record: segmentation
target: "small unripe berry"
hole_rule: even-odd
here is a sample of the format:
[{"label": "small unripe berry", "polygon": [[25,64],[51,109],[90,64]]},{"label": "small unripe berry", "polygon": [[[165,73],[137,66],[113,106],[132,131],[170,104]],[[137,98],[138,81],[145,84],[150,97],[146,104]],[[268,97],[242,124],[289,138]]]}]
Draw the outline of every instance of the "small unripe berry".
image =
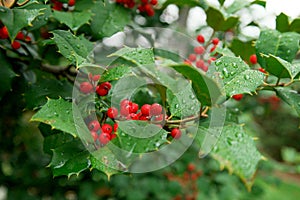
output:
[{"label": "small unripe berry", "polygon": [[202,46],[198,46],[194,48],[194,51],[195,53],[200,55],[204,53],[205,52],[205,48]]},{"label": "small unripe berry", "polygon": [[213,40],[212,38],[212,44],[217,45],[218,45],[219,41],[219,39],[218,38],[214,38]]},{"label": "small unripe berry", "polygon": [[20,42],[16,41],[13,41],[11,45],[12,48],[16,50],[20,48],[21,46]]},{"label": "small unripe berry", "polygon": [[200,43],[204,43],[205,41],[205,39],[203,35],[199,34],[197,37],[197,41]]},{"label": "small unripe berry", "polygon": [[112,107],[108,109],[107,112],[107,116],[112,119],[116,118],[118,116],[118,112],[117,108],[113,107]]},{"label": "small unripe berry", "polygon": [[235,95],[234,95],[231,97],[237,101],[239,101],[243,98],[243,94],[237,94]]},{"label": "small unripe berry", "polygon": [[171,134],[171,136],[175,139],[179,139],[181,136],[181,130],[177,128],[173,128],[175,129],[172,129]]},{"label": "small unripe berry", "polygon": [[102,126],[102,130],[103,132],[111,134],[113,129],[111,125],[109,124],[103,124]]},{"label": "small unripe berry", "polygon": [[104,145],[106,145],[111,139],[111,137],[109,133],[106,133],[104,132],[100,134],[98,140],[99,138],[100,143]]},{"label": "small unripe berry", "polygon": [[91,83],[87,82],[82,82],[80,85],[80,91],[85,94],[91,93],[93,90],[93,85]]},{"label": "small unripe berry", "polygon": [[162,106],[160,104],[156,103],[155,103],[151,105],[150,110],[150,114],[151,116],[155,116],[161,114],[162,112]]},{"label": "small unripe berry", "polygon": [[95,120],[91,121],[88,125],[88,129],[91,131],[97,132],[100,128],[100,122],[99,124],[98,120]]},{"label": "small unripe berry", "polygon": [[257,57],[254,53],[253,55],[251,55],[249,59],[252,64],[257,64]]}]

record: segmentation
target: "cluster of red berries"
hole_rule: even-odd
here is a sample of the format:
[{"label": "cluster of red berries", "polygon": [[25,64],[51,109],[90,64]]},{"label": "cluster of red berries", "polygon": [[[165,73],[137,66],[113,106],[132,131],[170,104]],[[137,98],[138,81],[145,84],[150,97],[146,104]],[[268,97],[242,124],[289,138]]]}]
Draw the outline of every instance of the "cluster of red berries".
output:
[{"label": "cluster of red berries", "polygon": [[175,175],[172,173],[167,173],[165,174],[168,179],[168,180],[177,182],[181,185],[183,193],[182,195],[177,195],[172,199],[175,200],[195,200],[198,195],[198,189],[197,182],[198,178],[202,175],[202,171],[196,169],[196,168],[195,164],[191,163],[190,162],[187,166],[186,171],[181,175]]},{"label": "cluster of red berries", "polygon": [[210,41],[204,46],[205,42],[205,39],[203,35],[199,34],[197,37],[197,40],[201,45],[195,47],[194,49],[194,53],[190,54],[188,57],[189,58],[185,60],[185,63],[189,65],[193,65],[193,64],[198,68],[202,69],[205,73],[208,69],[208,65],[212,64],[210,63],[216,60],[216,58],[214,57],[210,57],[209,59],[205,59],[205,53],[210,53],[214,52],[216,48],[219,43],[219,39],[218,38],[214,38]]},{"label": "cluster of red berries", "polygon": [[117,135],[116,133],[118,128],[118,124],[116,123],[112,126],[109,124],[104,124],[101,126],[98,120],[93,120],[88,123],[88,128],[90,131],[91,135],[93,138],[96,145],[105,146],[108,142],[117,137]]},{"label": "cluster of red berries", "polygon": [[[17,35],[15,39],[11,44],[11,47],[16,50],[20,48],[21,47],[21,43],[19,41],[31,42],[31,38],[29,36],[25,36],[21,30]],[[4,26],[0,28],[0,39],[8,39],[9,37],[8,31],[6,26]]]},{"label": "cluster of red berries", "polygon": [[53,4],[52,9],[55,10],[60,11],[64,9],[67,9],[72,10],[75,5],[76,1],[77,0],[69,0],[68,3],[63,3],[58,0],[51,0]]},{"label": "cluster of red berries", "polygon": [[141,0],[140,2],[136,2],[133,0],[116,0],[116,3],[123,5],[124,7],[132,9],[133,8],[137,5],[137,8],[140,13],[144,13],[151,17],[152,16],[154,16],[155,12],[153,6],[157,5],[158,1],[159,0]]},{"label": "cluster of red berries", "polygon": [[88,77],[89,77],[89,80],[81,83],[79,88],[81,92],[85,94],[89,94],[95,92],[100,96],[106,96],[111,88],[111,84],[108,82],[104,82],[98,85],[98,82],[101,76],[99,75],[93,75],[90,73]]}]

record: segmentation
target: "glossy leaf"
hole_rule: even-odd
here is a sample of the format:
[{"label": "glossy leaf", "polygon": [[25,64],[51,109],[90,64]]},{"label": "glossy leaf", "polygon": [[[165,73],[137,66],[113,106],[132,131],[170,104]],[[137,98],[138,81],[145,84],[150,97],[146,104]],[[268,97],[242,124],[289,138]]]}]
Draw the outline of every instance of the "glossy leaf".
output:
[{"label": "glossy leaf", "polygon": [[256,42],[256,46],[255,44],[257,55],[258,61],[262,67],[266,67],[266,62],[264,58],[260,55],[263,54],[267,55],[271,54],[287,61],[290,62],[294,59],[296,54],[299,49],[299,45],[300,35],[294,32],[291,32],[281,33],[275,30],[266,30],[261,32],[259,38]]},{"label": "glossy leaf", "polygon": [[102,74],[101,77],[100,81],[102,82],[111,81],[117,80],[121,78],[125,75],[130,73],[131,72],[131,68],[127,66],[123,66],[125,65],[121,66],[117,66],[113,68],[109,69]]},{"label": "glossy leaf", "polygon": [[276,30],[280,31],[281,32],[288,32],[289,30],[289,21],[288,16],[283,13],[279,13],[281,14],[277,16],[276,19]]},{"label": "glossy leaf", "polygon": [[87,41],[87,40],[82,37],[77,37],[70,32],[68,31],[60,30],[56,30],[52,32],[54,36],[53,40],[57,45],[59,49],[59,52],[71,62],[76,64],[78,66],[84,62],[92,51],[91,46],[92,48],[92,43]]},{"label": "glossy leaf", "polygon": [[0,17],[3,24],[7,27],[9,35],[12,41],[15,38],[19,31],[25,27],[31,26],[36,17],[43,14],[43,9],[19,9],[17,8],[11,9],[3,7],[0,7]]},{"label": "glossy leaf", "polygon": [[28,3],[22,7],[23,9],[26,8],[28,10],[41,10],[41,14],[35,18],[32,22],[32,26],[27,28],[30,30],[34,30],[38,29],[43,26],[47,24],[50,16],[52,14],[50,5],[41,4],[33,3]]},{"label": "glossy leaf", "polygon": [[88,11],[82,12],[71,12],[59,11],[55,11],[54,10],[53,15],[59,22],[64,24],[68,26],[71,30],[76,32],[81,26],[87,23],[88,23],[92,16],[92,12]]},{"label": "glossy leaf", "polygon": [[72,107],[72,103],[67,101],[60,98],[61,99],[57,99],[53,100],[49,98],[47,103],[31,118],[31,121],[35,121],[45,123],[51,125],[52,128],[55,129],[63,131],[72,135],[77,138],[77,132],[73,118]]},{"label": "glossy leaf", "polygon": [[250,55],[255,54],[255,48],[252,41],[245,42],[237,39],[233,39],[232,43],[231,43],[229,48],[230,48],[233,53],[234,51],[234,54],[241,57],[241,58],[249,63],[250,63],[250,58],[249,60]]},{"label": "glossy leaf", "polygon": [[201,103],[201,104],[211,106],[209,105],[215,104],[221,95],[221,92],[219,87],[214,80],[210,78],[203,74],[195,68],[191,66],[187,65],[172,65],[174,66],[169,66],[174,69],[188,79],[192,81],[192,86],[194,90],[195,94],[197,98]]},{"label": "glossy leaf", "polygon": [[11,90],[11,86],[12,80],[16,75],[14,71],[12,70],[12,66],[8,60],[6,58],[2,52],[1,50],[0,53],[0,72],[1,76],[0,83],[0,101],[4,94],[10,90]]},{"label": "glossy leaf", "polygon": [[295,73],[293,69],[292,64],[278,57],[272,55],[268,55],[270,56],[265,56],[266,64],[266,71],[267,71],[275,76],[279,78],[293,78],[292,71]]},{"label": "glossy leaf", "polygon": [[109,37],[113,35],[113,34],[123,30],[126,25],[130,22],[130,14],[129,9],[127,9],[123,7],[116,4],[113,4],[106,0],[104,1],[97,1],[92,9],[93,14],[94,14],[91,21],[91,28],[94,35],[98,38]]},{"label": "glossy leaf", "polygon": [[255,173],[256,172],[258,163],[262,158],[261,154],[259,153],[253,140],[244,130],[243,126],[236,124],[228,124],[223,127],[207,129],[202,127],[199,128],[197,138],[202,144],[203,138],[207,134],[213,136],[214,132],[219,130],[216,129],[221,129],[221,133],[216,144],[212,150],[211,154],[214,159],[218,160],[220,164],[222,170],[225,166],[229,171],[231,173],[237,174],[244,182],[249,189],[252,186]]}]

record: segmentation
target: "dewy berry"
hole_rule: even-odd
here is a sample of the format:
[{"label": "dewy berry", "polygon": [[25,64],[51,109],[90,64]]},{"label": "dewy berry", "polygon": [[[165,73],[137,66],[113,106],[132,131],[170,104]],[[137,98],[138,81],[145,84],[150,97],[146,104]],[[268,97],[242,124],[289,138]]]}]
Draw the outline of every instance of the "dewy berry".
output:
[{"label": "dewy berry", "polygon": [[139,108],[138,104],[134,103],[132,103],[129,108],[130,113],[136,113],[137,112]]},{"label": "dewy berry", "polygon": [[109,124],[103,124],[102,127],[102,131],[107,133],[111,134],[113,129],[111,125]]},{"label": "dewy berry", "polygon": [[194,52],[199,55],[201,55],[205,52],[205,48],[202,46],[198,46],[194,48]]},{"label": "dewy berry", "polygon": [[142,115],[147,116],[151,115],[150,114],[150,111],[151,105],[147,104],[145,104],[141,107],[141,111]]},{"label": "dewy berry", "polygon": [[93,90],[93,85],[91,83],[87,82],[82,82],[80,85],[80,91],[85,94],[91,93]]},{"label": "dewy berry", "polygon": [[96,120],[91,121],[88,125],[88,129],[91,131],[95,131],[95,132],[99,130],[100,128],[100,123]]},{"label": "dewy berry", "polygon": [[243,98],[243,94],[237,94],[235,95],[234,95],[231,97],[237,101],[239,101]]},{"label": "dewy berry", "polygon": [[174,139],[179,139],[181,137],[181,133],[182,134],[180,129],[176,128],[174,128],[173,130],[172,128],[171,135]]},{"label": "dewy berry", "polygon": [[205,39],[203,35],[199,34],[197,37],[197,41],[200,43],[204,43],[205,41]]},{"label": "dewy berry", "polygon": [[160,104],[156,103],[155,103],[151,105],[150,110],[150,114],[151,116],[155,116],[161,114],[163,109],[162,110],[162,106]]},{"label": "dewy berry", "polygon": [[118,112],[117,108],[113,107],[112,107],[108,109],[107,112],[107,116],[112,119],[116,118],[118,116]]},{"label": "dewy berry", "polygon": [[254,53],[253,55],[251,55],[249,59],[252,64],[257,64],[257,57]]}]

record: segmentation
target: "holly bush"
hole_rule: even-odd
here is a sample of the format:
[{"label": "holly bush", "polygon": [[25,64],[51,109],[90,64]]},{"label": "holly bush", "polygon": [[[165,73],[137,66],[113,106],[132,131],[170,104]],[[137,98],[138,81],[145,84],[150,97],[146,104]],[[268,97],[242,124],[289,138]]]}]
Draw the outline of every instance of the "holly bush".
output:
[{"label": "holly bush", "polygon": [[[299,18],[292,20],[282,13],[276,17],[276,29],[262,27],[255,19],[246,24],[259,29],[259,36],[248,36],[243,33],[240,11],[255,6],[265,7],[265,1],[252,2],[236,0],[230,5],[220,0],[218,6],[211,5],[205,1],[187,0],[178,1],[168,0],[76,0],[13,0],[0,2],[0,49],[1,77],[0,92],[2,116],[1,132],[2,160],[2,180],[12,185],[25,173],[29,173],[30,167],[12,178],[12,170],[18,165],[24,164],[39,169],[31,172],[32,176],[51,184],[52,189],[62,187],[72,188],[81,181],[86,183],[76,189],[82,191],[94,190],[93,181],[103,182],[121,191],[117,194],[106,188],[98,189],[90,199],[100,196],[113,196],[117,198],[138,199],[156,198],[163,199],[197,199],[200,190],[212,192],[207,185],[213,185],[215,181],[222,185],[233,184],[232,188],[223,188],[221,194],[231,196],[223,191],[241,191],[240,198],[246,188],[251,191],[259,165],[266,160],[266,155],[257,149],[256,138],[258,130],[250,120],[256,118],[262,125],[268,116],[256,115],[262,112],[260,105],[267,105],[270,110],[279,110],[282,102],[290,106],[289,112],[295,117],[300,115],[300,78],[299,43],[300,37]],[[205,14],[205,23],[194,30],[187,29],[187,20],[203,20],[189,18],[189,10],[196,7],[201,8]],[[35,183],[29,178],[23,180],[31,196],[46,195],[61,198],[59,192],[51,194],[51,188],[35,190],[39,183]],[[142,174],[138,175],[140,182],[133,182],[131,187],[136,188],[140,185],[144,192],[130,194],[126,188],[130,174],[151,172],[156,170],[152,179]],[[179,9],[179,19],[171,21],[172,15],[169,10],[172,5]],[[33,134],[37,125],[42,137],[36,140]],[[175,162],[173,172],[162,169]],[[238,176],[231,176],[219,171],[219,167]],[[171,184],[155,182],[162,179],[169,180]],[[73,193],[67,190],[65,197],[72,198]],[[159,192],[165,189],[171,192],[163,195]],[[38,147],[42,142],[44,155]],[[23,125],[30,119],[33,125]],[[298,122],[288,125],[298,128]],[[217,181],[211,177],[218,172]],[[111,182],[103,180],[104,173]],[[13,199],[18,197],[16,193],[9,197]],[[85,199],[84,192],[77,194]],[[178,194],[179,187],[184,191]],[[49,170],[55,178],[50,177]],[[242,188],[240,180],[246,187]]]}]

